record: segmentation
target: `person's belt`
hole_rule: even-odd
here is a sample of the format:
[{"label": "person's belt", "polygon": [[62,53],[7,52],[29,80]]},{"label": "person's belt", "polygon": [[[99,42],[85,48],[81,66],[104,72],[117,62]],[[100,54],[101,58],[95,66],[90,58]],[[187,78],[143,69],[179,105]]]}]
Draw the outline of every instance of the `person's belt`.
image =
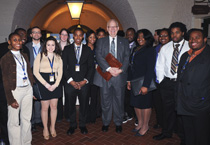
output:
[{"label": "person's belt", "polygon": [[165,79],[172,81],[177,81],[177,78],[171,78],[165,77]]},{"label": "person's belt", "polygon": [[29,86],[27,85],[23,86],[18,86],[19,88],[23,88]]}]

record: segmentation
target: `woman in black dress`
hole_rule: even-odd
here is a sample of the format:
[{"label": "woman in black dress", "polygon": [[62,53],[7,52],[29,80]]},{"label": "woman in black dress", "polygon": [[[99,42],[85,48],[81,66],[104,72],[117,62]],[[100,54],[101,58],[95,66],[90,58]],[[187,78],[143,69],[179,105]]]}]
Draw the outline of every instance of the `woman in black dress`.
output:
[{"label": "woman in black dress", "polygon": [[149,129],[149,125],[148,125],[151,113],[152,101],[152,96],[151,92],[148,92],[148,89],[151,83],[152,79],[154,79],[155,74],[154,76],[155,58],[155,49],[152,47],[154,40],[152,33],[148,30],[146,29],[142,29],[137,31],[137,40],[136,38],[137,43],[137,47],[135,47],[133,52],[131,55],[130,59],[130,63],[128,76],[128,80],[127,89],[132,90],[131,85],[132,84],[128,81],[134,80],[141,77],[145,77],[144,78],[143,86],[142,86],[139,91],[139,95],[135,96],[134,97],[133,91],[131,91],[131,105],[134,106],[135,112],[137,116],[138,120],[138,126],[131,131],[136,132],[136,136],[142,136],[146,134]]},{"label": "woman in black dress", "polygon": [[[93,78],[95,71],[94,71],[92,75],[92,77],[90,81],[90,87],[88,95],[90,99],[89,103],[88,112],[87,123],[94,123],[96,122],[97,114],[97,102],[99,102],[98,99],[100,99],[99,96],[99,87],[93,84]],[[94,54],[94,63],[95,67],[96,69],[97,65],[95,54],[95,50],[96,36],[95,32],[93,30],[89,30],[86,34],[86,40],[87,44],[91,49]]]},{"label": "woman in black dress", "polygon": [[50,113],[51,121],[50,130],[52,137],[56,137],[57,135],[55,129],[55,123],[57,115],[57,104],[58,100],[61,96],[61,91],[60,82],[62,78],[63,70],[63,63],[61,57],[61,50],[58,44],[56,39],[51,36],[47,38],[44,46],[41,53],[37,55],[37,56],[34,62],[34,66],[33,71],[35,76],[38,81],[37,82],[40,92],[42,98],[41,99],[41,114],[43,125],[44,126],[43,133],[44,139],[49,140],[48,121],[48,112],[49,106],[51,111]]}]

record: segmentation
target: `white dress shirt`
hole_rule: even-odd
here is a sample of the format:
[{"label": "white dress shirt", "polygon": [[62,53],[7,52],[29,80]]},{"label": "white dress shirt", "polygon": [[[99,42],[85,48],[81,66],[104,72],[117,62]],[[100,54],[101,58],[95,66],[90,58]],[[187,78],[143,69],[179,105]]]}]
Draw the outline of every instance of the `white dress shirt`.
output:
[{"label": "white dress shirt", "polygon": [[[19,87],[27,86],[30,82],[29,81],[27,71],[27,64],[23,56],[20,54],[20,51],[12,51],[11,49],[12,54],[15,55],[14,59],[16,63],[16,86]],[[24,75],[24,73],[21,65],[21,63],[22,65],[24,60],[25,74],[27,75]],[[26,77],[27,77],[27,79],[25,83],[23,82],[23,78]],[[22,58],[20,57],[22,56]],[[20,64],[19,62],[20,60]]]},{"label": "white dress shirt", "polygon": [[[83,44],[81,43],[80,47],[79,56],[79,60],[80,62],[80,58],[82,53],[82,48]],[[73,78],[72,77],[68,79],[67,81],[68,85],[72,80],[73,82]],[[76,50],[78,46],[74,43],[74,49],[75,47],[74,51],[75,49],[75,53],[76,55]],[[87,81],[86,84],[88,83],[88,80],[85,78],[83,79]]]},{"label": "white dress shirt", "polygon": [[[173,78],[177,78],[177,73],[175,73],[174,76],[171,72],[171,64],[174,48],[173,44],[175,45],[180,43],[179,50],[180,51],[181,48],[181,52],[179,52],[179,56],[178,57],[178,62],[179,62],[182,55],[184,53],[190,49],[187,41],[183,39],[183,40],[178,43],[173,43],[173,41],[171,41],[163,46],[160,51],[158,55],[157,61],[156,64],[156,73],[157,79],[159,83],[166,77],[173,79]],[[184,46],[183,43],[184,41]],[[183,45],[183,48],[182,46]]]},{"label": "white dress shirt", "polygon": [[[114,38],[115,47],[115,55],[117,59],[117,36],[114,37],[115,39]],[[113,40],[113,37],[110,36],[109,37],[109,52],[111,52],[111,44]]]}]

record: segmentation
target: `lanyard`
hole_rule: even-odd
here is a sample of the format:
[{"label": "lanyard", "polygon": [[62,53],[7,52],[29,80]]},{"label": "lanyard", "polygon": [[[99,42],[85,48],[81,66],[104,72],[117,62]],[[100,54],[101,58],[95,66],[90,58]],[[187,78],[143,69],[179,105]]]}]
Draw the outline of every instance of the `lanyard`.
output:
[{"label": "lanyard", "polygon": [[22,57],[22,56],[21,54],[22,64],[20,61],[16,56],[12,53],[14,57],[19,63],[21,66],[24,73],[24,76],[26,76],[25,69],[24,61]]},{"label": "lanyard", "polygon": [[131,58],[131,64],[133,64],[134,58],[135,55],[138,50],[136,50],[138,49],[134,50],[134,52]]},{"label": "lanyard", "polygon": [[33,50],[36,57],[39,52],[40,54],[40,47],[37,52],[34,46],[33,49]]},{"label": "lanyard", "polygon": [[181,71],[182,74],[184,70],[185,70],[186,66],[188,63],[190,59],[191,55],[189,55],[186,61],[185,62],[185,63],[182,68]]},{"label": "lanyard", "polygon": [[48,56],[48,58],[50,65],[50,66],[52,70],[51,75],[53,74],[53,67],[54,59],[54,55],[52,61],[52,63],[49,58]]}]

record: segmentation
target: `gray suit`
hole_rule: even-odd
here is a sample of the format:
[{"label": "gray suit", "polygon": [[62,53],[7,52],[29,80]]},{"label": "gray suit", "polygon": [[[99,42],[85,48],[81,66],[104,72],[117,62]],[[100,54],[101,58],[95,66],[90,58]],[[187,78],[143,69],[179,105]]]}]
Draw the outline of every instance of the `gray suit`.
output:
[{"label": "gray suit", "polygon": [[[31,120],[32,124],[39,123],[41,123],[42,122],[41,117],[41,105],[40,101],[34,101],[33,106],[32,118]],[[25,46],[27,47],[30,53],[30,64],[31,68],[33,68],[34,60],[35,60],[34,55],[33,47],[32,46],[32,42],[28,42]],[[43,47],[43,43],[41,43],[40,51],[38,52],[41,52],[41,50]],[[34,89],[33,87],[33,90],[34,91],[37,91],[35,90]],[[33,73],[33,70],[32,71]]]},{"label": "gray suit", "polygon": [[[117,36],[117,59],[122,63],[122,67],[120,68],[124,71],[116,77],[112,77],[108,82],[104,79],[96,72],[94,78],[93,83],[98,86],[101,87],[101,94],[102,116],[103,124],[106,126],[110,124],[112,116],[112,109],[113,111],[114,117],[113,115],[114,124],[118,126],[122,124],[122,120],[124,115],[124,91],[127,79],[127,70],[129,63],[129,58],[130,52],[128,40],[121,37]],[[106,62],[105,58],[106,56],[109,52],[110,47],[109,40],[109,36],[107,36],[107,37],[99,39],[97,42],[96,47],[96,59],[98,64],[101,68],[104,73],[108,67],[110,67],[108,63]]]}]

